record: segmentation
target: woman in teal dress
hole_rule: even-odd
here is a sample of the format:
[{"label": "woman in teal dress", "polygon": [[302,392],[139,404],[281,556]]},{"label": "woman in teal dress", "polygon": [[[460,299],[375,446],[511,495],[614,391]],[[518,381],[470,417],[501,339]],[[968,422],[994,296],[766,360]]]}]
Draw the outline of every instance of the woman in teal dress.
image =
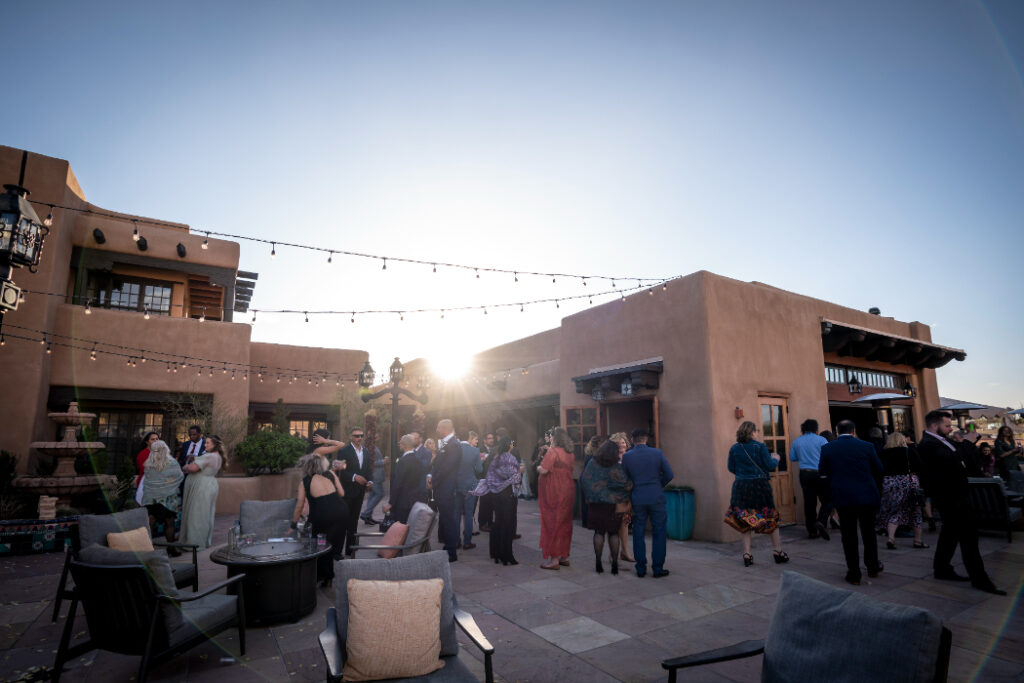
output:
[{"label": "woman in teal dress", "polygon": [[181,542],[205,548],[212,545],[212,536],[215,508],[219,487],[216,477],[223,464],[223,443],[219,436],[211,435],[206,438],[205,453],[195,458],[194,462],[181,468],[187,475],[184,492]]}]

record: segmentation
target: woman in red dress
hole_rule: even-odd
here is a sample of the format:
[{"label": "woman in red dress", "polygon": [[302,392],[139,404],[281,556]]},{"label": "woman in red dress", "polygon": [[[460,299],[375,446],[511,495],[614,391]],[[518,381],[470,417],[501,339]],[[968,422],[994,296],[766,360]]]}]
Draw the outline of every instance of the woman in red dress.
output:
[{"label": "woman in red dress", "polygon": [[541,518],[540,546],[545,561],[540,566],[544,569],[557,570],[560,566],[568,566],[572,534],[572,517],[575,493],[575,487],[572,475],[574,463],[573,445],[566,430],[560,427],[552,430],[552,444],[545,454],[538,468],[540,479],[539,509]]}]

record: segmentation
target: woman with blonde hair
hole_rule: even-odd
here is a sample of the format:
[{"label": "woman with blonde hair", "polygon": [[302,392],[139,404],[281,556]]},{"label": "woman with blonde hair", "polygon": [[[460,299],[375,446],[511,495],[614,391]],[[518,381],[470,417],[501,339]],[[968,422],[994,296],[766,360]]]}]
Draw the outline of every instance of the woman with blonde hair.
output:
[{"label": "woman with blonde hair", "polygon": [[743,558],[744,566],[750,567],[753,563],[751,551],[752,533],[770,534],[774,551],[775,563],[787,563],[790,557],[781,549],[781,540],[778,527],[780,515],[775,506],[770,481],[770,472],[777,468],[780,458],[778,454],[769,452],[765,444],[756,440],[757,428],[753,422],[744,421],[737,430],[736,439],[728,454],[728,469],[735,477],[731,493],[730,506],[723,521],[742,534],[744,554]]},{"label": "woman with blonde hair", "polygon": [[[635,563],[635,559],[629,555],[628,549],[630,546],[628,539],[632,523],[632,504],[627,500],[627,509],[622,515],[622,524],[618,533],[619,538],[620,554],[619,556],[622,561],[630,563]],[[612,435],[609,440],[616,443],[618,447],[618,461],[621,465],[623,455],[632,447],[630,437],[624,432],[619,432]]]},{"label": "woman with blonde hair", "polygon": [[558,427],[552,430],[552,444],[537,469],[542,483],[540,487],[539,508],[541,519],[540,547],[544,558],[541,569],[558,570],[560,566],[569,566],[569,559],[572,535],[572,518],[575,495],[575,484],[573,478],[574,459],[572,442],[565,428]]},{"label": "woman with blonde hair", "polygon": [[334,577],[333,560],[342,556],[347,532],[349,511],[344,499],[344,491],[336,474],[329,466],[325,455],[317,452],[313,452],[302,457],[299,463],[302,479],[298,486],[297,502],[293,515],[293,526],[296,525],[307,504],[309,512],[308,517],[314,534],[324,534],[328,543],[332,545],[332,553],[319,556],[317,564],[318,569],[317,573],[323,586],[331,586]]},{"label": "woman with blonde hair", "polygon": [[[141,504],[147,508],[151,529],[156,529],[158,523],[163,523],[165,537],[168,542],[175,542],[175,522],[180,504],[179,489],[183,476],[180,466],[171,453],[169,447],[164,441],[158,439],[150,442],[148,446],[148,456],[143,465],[143,488]],[[181,552],[174,548],[168,548],[168,555],[177,556]]]},{"label": "woman with blonde hair", "polygon": [[898,526],[914,524],[914,548],[922,549],[930,547],[922,541],[923,521],[921,508],[923,495],[917,473],[919,465],[912,456],[903,433],[896,431],[889,435],[880,456],[884,471],[880,507],[875,524],[876,531],[885,529],[887,533],[887,549],[897,549],[894,536]]}]

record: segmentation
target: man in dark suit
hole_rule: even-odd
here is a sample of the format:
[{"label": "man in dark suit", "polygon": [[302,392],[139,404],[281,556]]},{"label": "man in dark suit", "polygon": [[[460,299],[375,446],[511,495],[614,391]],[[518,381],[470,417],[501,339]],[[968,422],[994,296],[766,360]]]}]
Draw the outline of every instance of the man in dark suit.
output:
[{"label": "man in dark suit", "polygon": [[674,473],[661,450],[647,446],[648,433],[645,429],[633,429],[632,436],[635,445],[623,455],[622,466],[633,485],[632,493],[633,517],[633,548],[636,561],[635,569],[638,577],[645,577],[647,562],[645,536],[647,518],[652,520],[652,574],[656,579],[670,574],[663,568],[667,549],[667,523],[666,502],[663,489],[674,478]]},{"label": "man in dark suit", "polygon": [[365,492],[373,487],[372,476],[374,465],[374,455],[363,449],[364,431],[360,428],[353,428],[350,433],[350,442],[338,452],[334,463],[346,462],[345,469],[336,470],[344,491],[344,499],[349,511],[347,523],[348,529],[346,545],[346,553],[353,555],[349,549],[356,544],[356,532]]},{"label": "man in dark suit", "polygon": [[393,520],[402,523],[407,523],[410,510],[416,502],[425,502],[420,486],[420,482],[424,481],[426,475],[422,465],[415,453],[415,436],[407,434],[400,439],[400,446],[403,450],[403,454],[396,464],[389,504],[389,508]]},{"label": "man in dark suit", "polygon": [[202,428],[198,425],[191,425],[188,430],[189,439],[183,443],[178,454],[177,458],[179,465],[183,467],[188,464],[194,461],[194,459],[205,452],[205,439],[202,438]]},{"label": "man in dark suit", "polygon": [[[996,587],[987,573],[979,550],[977,531],[968,499],[968,476],[980,474],[962,451],[948,439],[952,431],[951,413],[934,409],[925,416],[925,431],[918,445],[918,451],[924,470],[924,485],[941,516],[942,525],[933,561],[933,572],[936,579],[959,581],[970,581],[974,588],[997,595],[1006,595],[1005,591]],[[958,544],[968,577],[957,574],[951,563]]]},{"label": "man in dark suit", "polygon": [[858,527],[862,537],[864,549],[864,560],[870,577],[875,579],[885,566],[879,561],[874,526],[880,503],[880,495],[877,481],[882,477],[883,467],[872,444],[857,438],[855,422],[844,419],[837,424],[838,439],[822,446],[819,467],[819,475],[829,487],[831,498],[839,515],[843,549],[847,566],[846,581],[854,585],[860,585],[862,576],[858,548]]},{"label": "man in dark suit", "polygon": [[445,549],[448,553],[450,562],[457,561],[458,530],[459,512],[457,496],[457,482],[462,453],[461,443],[454,434],[453,424],[450,419],[443,419],[437,425],[438,452],[427,478],[427,486],[433,489],[439,517],[439,531]]}]

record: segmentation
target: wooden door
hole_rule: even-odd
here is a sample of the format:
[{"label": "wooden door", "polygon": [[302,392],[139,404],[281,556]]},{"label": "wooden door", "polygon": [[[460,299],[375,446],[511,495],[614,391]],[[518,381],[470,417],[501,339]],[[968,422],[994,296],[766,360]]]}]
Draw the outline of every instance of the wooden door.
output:
[{"label": "wooden door", "polygon": [[767,397],[763,396],[759,399],[761,411],[761,432],[769,452],[778,454],[780,458],[777,470],[771,476],[773,495],[782,523],[795,523],[795,499],[793,491],[792,470],[788,457],[789,447],[788,409],[785,398]]}]

